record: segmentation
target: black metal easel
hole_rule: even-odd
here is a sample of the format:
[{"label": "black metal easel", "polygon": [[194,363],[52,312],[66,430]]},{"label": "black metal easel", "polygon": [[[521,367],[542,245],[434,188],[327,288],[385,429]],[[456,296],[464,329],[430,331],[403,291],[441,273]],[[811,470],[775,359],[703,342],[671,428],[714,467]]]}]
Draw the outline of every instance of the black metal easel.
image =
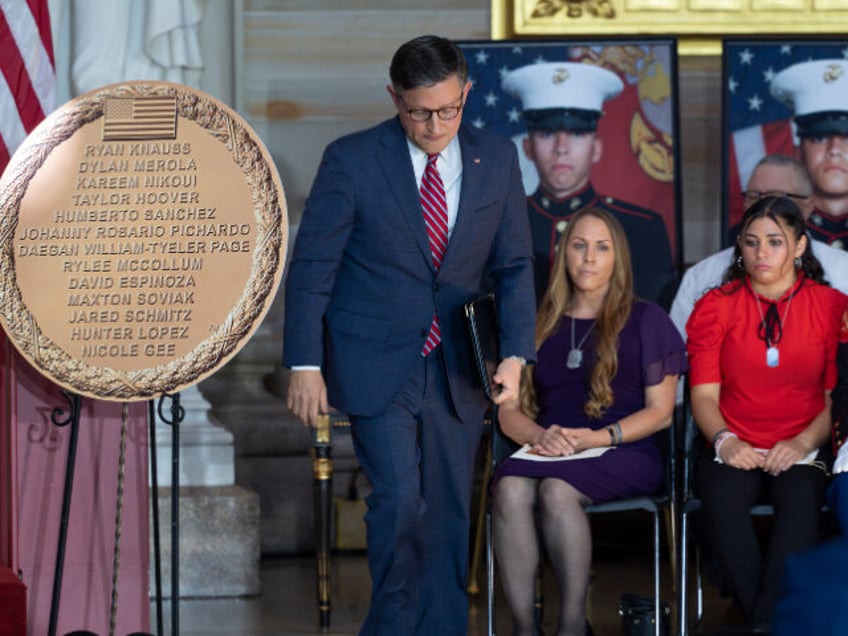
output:
[{"label": "black metal easel", "polygon": [[60,427],[70,425],[70,434],[63,492],[63,500],[53,584],[48,632],[48,636],[55,636],[57,627],[64,561],[67,540],[68,524],[72,495],[82,397],[69,391],[61,390],[62,394],[69,404],[69,410],[64,418],[66,411],[60,407],[54,408],[51,413],[51,420],[53,424]]},{"label": "black metal easel", "polygon": [[156,413],[154,400],[148,400],[148,415],[151,482],[151,505],[153,518],[154,574],[155,598],[157,634],[164,634],[163,621],[161,574],[161,552],[159,526],[158,488],[158,466],[156,448]]},{"label": "black metal easel", "polygon": [[[185,410],[180,404],[180,393],[160,396],[156,412],[163,422],[172,426],[171,523],[171,634],[175,636],[179,635],[179,426],[185,416]],[[156,593],[157,633],[163,635],[161,572],[161,552],[159,530],[158,490],[158,480],[156,456],[156,438],[155,431],[156,419],[154,415],[154,401],[150,400],[148,408],[150,432],[153,510],[154,561]],[[165,414],[164,403],[166,398],[171,398],[170,416]]]},{"label": "black metal easel", "polygon": [[[53,425],[61,427],[70,425],[70,430],[61,515],[51,601],[48,636],[56,636],[68,530],[68,523],[72,497],[82,398],[76,394],[63,390],[62,394],[70,406],[67,412],[61,407],[54,408],[50,414]],[[172,426],[172,497],[171,520],[171,588],[172,609],[171,632],[174,636],[179,634],[178,586],[179,564],[179,424],[184,420],[185,410],[180,406],[179,393],[170,396],[164,395],[159,399],[158,416],[166,423]],[[156,589],[157,634],[163,634],[161,577],[161,552],[159,532],[158,484],[156,454],[155,417],[154,404],[152,399],[147,407],[150,430],[153,512],[155,585]],[[164,414],[163,405],[166,397],[171,397],[170,419]]]}]

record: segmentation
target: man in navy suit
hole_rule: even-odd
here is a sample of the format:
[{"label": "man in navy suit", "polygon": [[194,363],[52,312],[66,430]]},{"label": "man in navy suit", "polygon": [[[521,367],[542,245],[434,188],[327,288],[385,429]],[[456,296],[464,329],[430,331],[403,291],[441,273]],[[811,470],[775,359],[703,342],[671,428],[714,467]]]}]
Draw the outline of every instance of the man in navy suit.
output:
[{"label": "man in navy suit", "polygon": [[[462,305],[490,289],[496,293],[502,359],[495,375],[500,401],[517,396],[522,366],[534,356],[535,298],[533,288],[532,250],[519,164],[511,141],[461,125],[462,109],[471,86],[462,52],[452,42],[436,36],[421,36],[402,45],[392,58],[388,90],[398,115],[372,128],[341,138],[327,147],[305,209],[288,271],[285,306],[284,365],[292,369],[287,399],[288,408],[307,425],[332,406],[349,415],[356,454],[372,485],[366,516],[369,566],[373,583],[371,603],[361,634],[466,634],[468,605],[466,586],[473,467],[486,407],[475,369]],[[447,248],[437,257],[431,246],[419,191],[435,160],[446,202]]]},{"label": "man in navy suit", "polygon": [[821,636],[841,636],[848,633],[848,613],[844,603],[848,595],[848,578],[845,573],[848,568],[848,537],[843,533],[835,538],[810,550],[788,557],[784,569],[783,587],[775,606],[772,632],[773,636],[795,636],[802,634]]}]

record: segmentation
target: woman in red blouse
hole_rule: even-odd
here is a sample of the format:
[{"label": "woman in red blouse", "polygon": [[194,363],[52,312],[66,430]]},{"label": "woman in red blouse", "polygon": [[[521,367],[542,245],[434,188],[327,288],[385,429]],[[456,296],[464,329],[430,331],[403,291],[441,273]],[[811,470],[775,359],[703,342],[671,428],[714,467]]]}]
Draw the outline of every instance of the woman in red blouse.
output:
[{"label": "woman in red blouse", "polygon": [[[755,631],[767,633],[785,556],[814,544],[826,481],[825,464],[817,460],[818,451],[830,438],[830,392],[836,381],[835,355],[840,335],[840,319],[848,303],[848,297],[826,285],[821,266],[812,253],[801,212],[790,198],[771,196],[757,201],[744,215],[732,265],[725,274],[724,285],[707,293],[696,305],[687,325],[692,414],[712,450],[702,454],[697,466],[696,488],[703,501],[707,538],[722,567],[726,581],[737,605],[743,610]],[[776,506],[771,538],[766,549],[761,551],[749,509],[764,500]]]}]

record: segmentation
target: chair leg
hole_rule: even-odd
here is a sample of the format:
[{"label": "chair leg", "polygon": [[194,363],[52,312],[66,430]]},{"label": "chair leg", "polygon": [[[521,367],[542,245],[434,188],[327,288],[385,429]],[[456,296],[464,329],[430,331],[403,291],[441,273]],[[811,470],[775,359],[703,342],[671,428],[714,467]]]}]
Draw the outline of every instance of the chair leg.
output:
[{"label": "chair leg", "polygon": [[676,507],[672,501],[668,508],[664,509],[664,515],[665,525],[668,537],[668,542],[670,570],[672,574],[672,589],[677,590],[678,583],[676,579],[677,575],[677,564],[678,550],[677,546],[678,538],[678,532],[677,523],[678,517]]},{"label": "chair leg", "polygon": [[690,574],[689,565],[690,540],[689,535],[689,514],[683,513],[681,517],[680,556],[678,599],[678,632],[680,636],[687,636],[690,628],[689,611],[689,580],[691,576],[695,576],[696,590],[696,614],[692,622],[695,626],[699,626],[703,620],[704,610],[704,599],[702,578],[700,572],[700,556],[697,546],[694,551],[694,572]]},{"label": "chair leg", "polygon": [[678,583],[677,596],[678,594],[678,630],[679,636],[686,636],[688,629],[688,609],[687,605],[688,601],[687,595],[688,587],[688,515],[684,512],[681,517],[680,553]]},{"label": "chair leg", "polygon": [[492,521],[491,512],[487,511],[485,517],[486,539],[487,588],[487,616],[488,636],[495,636],[495,611],[494,604],[495,588],[495,576],[494,557],[492,539]]},{"label": "chair leg", "polygon": [[696,549],[695,555],[696,555],[695,567],[697,598],[696,613],[696,625],[700,625],[703,619],[704,613],[704,601],[703,580],[701,574],[700,551]]},{"label": "chair leg", "polygon": [[484,533],[484,527],[486,524],[486,514],[488,503],[488,486],[491,475],[492,465],[491,449],[489,445],[487,452],[480,496],[479,503],[478,517],[475,529],[475,538],[469,572],[468,592],[472,597],[476,597],[480,590],[477,576],[480,564],[481,554],[485,540]]},{"label": "chair leg", "polygon": [[654,549],[653,553],[654,557],[654,596],[655,636],[661,636],[661,622],[663,618],[661,611],[660,586],[660,522],[659,511],[656,511],[653,516],[653,522],[654,535],[653,537]]}]

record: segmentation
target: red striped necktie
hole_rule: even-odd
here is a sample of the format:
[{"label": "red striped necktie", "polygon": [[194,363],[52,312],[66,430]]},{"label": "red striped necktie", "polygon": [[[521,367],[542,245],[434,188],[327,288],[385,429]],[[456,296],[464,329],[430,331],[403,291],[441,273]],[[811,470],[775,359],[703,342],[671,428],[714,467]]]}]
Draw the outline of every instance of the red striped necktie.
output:
[{"label": "red striped necktie", "polygon": [[[420,197],[429,239],[434,266],[438,272],[447,246],[448,234],[448,221],[446,196],[443,182],[436,166],[439,154],[429,154],[420,189]],[[423,357],[427,355],[441,342],[441,332],[438,317],[435,313],[422,352]]]}]

